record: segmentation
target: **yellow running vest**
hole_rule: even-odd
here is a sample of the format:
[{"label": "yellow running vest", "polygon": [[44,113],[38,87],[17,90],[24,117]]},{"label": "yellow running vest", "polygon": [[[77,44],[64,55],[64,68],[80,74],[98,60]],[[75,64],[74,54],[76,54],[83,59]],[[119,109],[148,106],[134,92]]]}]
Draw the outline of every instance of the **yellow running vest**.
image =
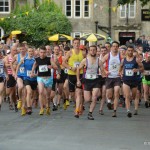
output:
[{"label": "yellow running vest", "polygon": [[[72,55],[69,59],[68,61],[68,65],[71,67],[78,67],[81,62],[83,59],[83,55],[81,49],[79,53],[80,54],[76,54],[73,48],[72,50]],[[68,70],[68,75],[76,75],[76,72],[72,71],[73,70]],[[83,70],[80,70],[80,74],[83,74]]]}]

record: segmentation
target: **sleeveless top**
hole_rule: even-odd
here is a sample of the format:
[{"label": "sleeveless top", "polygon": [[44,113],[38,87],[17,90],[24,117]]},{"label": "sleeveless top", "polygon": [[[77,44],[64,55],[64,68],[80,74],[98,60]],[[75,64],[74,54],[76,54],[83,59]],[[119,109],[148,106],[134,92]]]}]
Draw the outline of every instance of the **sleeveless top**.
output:
[{"label": "sleeveless top", "polygon": [[145,75],[145,79],[148,81],[150,81],[150,62],[143,61],[144,71],[147,72],[148,75]]},{"label": "sleeveless top", "polygon": [[[25,74],[24,63],[22,63],[18,69],[18,71],[17,75],[20,76],[24,76]],[[17,64],[19,64],[21,60],[21,55],[19,53],[17,56]],[[27,55],[26,53],[26,55],[25,58]]]},{"label": "sleeveless top", "polygon": [[90,79],[90,80],[98,78],[98,74],[99,64],[99,59],[97,56],[96,61],[93,65],[88,59],[87,57],[86,60],[86,68],[85,75],[85,79]]},{"label": "sleeveless top", "polygon": [[39,78],[40,77],[46,77],[51,76],[51,69],[48,68],[49,65],[51,65],[50,58],[48,57],[44,57],[46,58],[42,59],[39,57],[35,59],[37,64],[37,69]]},{"label": "sleeveless top", "polygon": [[134,73],[133,71],[134,67],[136,70],[138,67],[138,65],[136,61],[136,57],[134,57],[132,61],[127,61],[125,57],[124,59],[123,66],[123,79],[124,81],[131,80],[129,81],[134,81],[138,80],[137,73]]},{"label": "sleeveless top", "polygon": [[121,57],[119,52],[116,56],[113,56],[110,51],[108,58],[107,62],[106,60],[106,65],[105,69],[109,72],[108,78],[116,78],[120,76],[118,74],[121,61]]},{"label": "sleeveless top", "polygon": [[4,63],[2,59],[0,59],[0,77],[4,77],[3,78],[5,77],[4,70]]},{"label": "sleeveless top", "polygon": [[[81,50],[80,49],[79,54],[76,54],[74,50],[72,50],[72,55],[69,59],[68,61],[68,65],[71,67],[78,67],[81,62],[83,59],[83,55]],[[68,70],[68,75],[76,75],[76,72],[72,71],[73,70]],[[83,70],[80,70],[80,74],[83,74]]]},{"label": "sleeveless top", "polygon": [[36,81],[37,78],[36,77],[32,78],[30,78],[31,73],[33,65],[35,61],[35,58],[33,57],[29,59],[28,56],[24,58],[24,79],[26,79],[32,81]]},{"label": "sleeveless top", "polygon": [[[12,75],[12,71],[11,67],[7,67],[7,71],[8,75]],[[8,57],[8,63],[11,64],[13,59],[9,54]]]}]

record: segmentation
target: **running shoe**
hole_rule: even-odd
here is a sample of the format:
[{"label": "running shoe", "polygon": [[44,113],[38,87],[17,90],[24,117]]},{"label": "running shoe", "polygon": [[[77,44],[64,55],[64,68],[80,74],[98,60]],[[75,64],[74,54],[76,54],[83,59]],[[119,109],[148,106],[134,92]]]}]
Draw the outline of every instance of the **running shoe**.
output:
[{"label": "running shoe", "polygon": [[145,108],[148,108],[149,106],[149,104],[147,100],[145,103]]},{"label": "running shoe", "polygon": [[88,113],[88,120],[94,120],[94,119],[91,113]]},{"label": "running shoe", "polygon": [[14,108],[12,104],[9,104],[9,110],[14,110]]},{"label": "running shoe", "polygon": [[18,112],[17,104],[15,104],[15,112]]},{"label": "running shoe", "polygon": [[65,104],[66,102],[66,106],[70,106],[70,104],[69,100],[66,100]]},{"label": "running shoe", "polygon": [[112,118],[113,117],[117,117],[116,112],[113,112]]},{"label": "running shoe", "polygon": [[55,105],[53,105],[53,109],[51,110],[56,111],[58,110],[58,107]]},{"label": "running shoe", "polygon": [[79,109],[75,109],[74,113],[75,111],[75,113],[74,117],[77,118],[79,118]]},{"label": "running shoe", "polygon": [[44,109],[42,109],[44,108],[40,109],[39,115],[44,115]]},{"label": "running shoe", "polygon": [[47,107],[46,110],[46,115],[50,115],[51,114],[50,109],[50,107]]},{"label": "running shoe", "polygon": [[63,105],[63,109],[66,110],[67,108],[67,106],[65,102]]},{"label": "running shoe", "polygon": [[112,108],[112,104],[111,103],[107,103],[107,106],[110,111]]},{"label": "running shoe", "polygon": [[28,106],[26,114],[27,113],[29,115],[33,114],[32,113],[32,109],[33,108],[29,107]]},{"label": "running shoe", "polygon": [[131,118],[132,117],[132,113],[130,112],[127,113],[128,118]]},{"label": "running shoe", "polygon": [[22,101],[20,100],[18,100],[17,107],[19,109],[21,109],[22,105]]},{"label": "running shoe", "polygon": [[138,111],[136,110],[135,109],[134,115],[138,115]]},{"label": "running shoe", "polygon": [[27,115],[26,114],[26,109],[25,108],[21,108],[21,116]]},{"label": "running shoe", "polygon": [[99,114],[101,115],[105,115],[104,114],[103,110],[99,110]]}]

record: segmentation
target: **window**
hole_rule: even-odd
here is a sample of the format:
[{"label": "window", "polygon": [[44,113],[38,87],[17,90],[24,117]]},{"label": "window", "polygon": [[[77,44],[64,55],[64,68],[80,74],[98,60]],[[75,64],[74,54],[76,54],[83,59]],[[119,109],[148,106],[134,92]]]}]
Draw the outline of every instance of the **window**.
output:
[{"label": "window", "polygon": [[66,0],[66,16],[68,17],[72,17],[72,0]]},{"label": "window", "polygon": [[135,2],[131,4],[129,4],[129,18],[135,18],[136,9],[136,5]]},{"label": "window", "polygon": [[126,18],[127,16],[127,11],[128,13],[128,17],[131,18],[135,18],[136,10],[136,1],[133,2],[135,3],[128,4],[128,8],[127,5],[124,5],[120,7],[120,18]]},{"label": "window", "polygon": [[84,0],[84,6],[83,4],[84,10],[84,16],[85,18],[90,16],[89,11],[90,13],[89,8],[90,10],[89,4],[89,0]]},{"label": "window", "polygon": [[120,18],[126,18],[126,5],[122,6],[120,8]]},{"label": "window", "polygon": [[0,13],[9,13],[10,11],[10,0],[0,0]]},{"label": "window", "polygon": [[75,0],[74,3],[74,17],[79,18],[81,17],[81,6],[82,8],[81,4],[81,0]]},{"label": "window", "polygon": [[79,32],[75,32],[74,34],[74,38],[80,38],[81,37],[81,33]]}]

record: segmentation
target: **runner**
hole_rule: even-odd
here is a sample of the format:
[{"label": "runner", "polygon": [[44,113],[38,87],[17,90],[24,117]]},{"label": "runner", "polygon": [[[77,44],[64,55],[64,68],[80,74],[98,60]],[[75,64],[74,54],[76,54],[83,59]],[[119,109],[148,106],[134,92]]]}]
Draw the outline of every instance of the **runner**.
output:
[{"label": "runner", "polygon": [[104,62],[102,63],[106,63],[106,67],[105,68],[107,76],[106,81],[106,95],[108,103],[107,105],[108,109],[112,109],[112,105],[111,103],[114,97],[114,111],[112,117],[117,117],[116,113],[118,105],[119,93],[121,84],[121,80],[119,74],[119,68],[121,60],[121,57],[118,51],[119,45],[120,44],[116,41],[115,41],[111,43],[113,44],[112,45],[110,53],[109,53],[106,55],[104,57],[102,61]]},{"label": "runner", "polygon": [[[134,47],[132,46],[128,46],[126,53],[126,57],[121,61],[120,69],[119,70],[120,74],[121,74],[123,70],[123,90],[125,98],[127,113],[127,115],[129,118],[132,117],[132,112],[131,114],[130,107],[131,94],[132,92],[132,97],[134,100],[138,100],[139,99],[135,99],[137,90],[138,82],[138,78],[137,73],[138,71],[142,72],[143,70],[143,66],[141,62],[140,62],[138,58],[133,55],[134,49]],[[135,102],[136,107],[135,111],[135,115],[137,115],[138,111],[138,102],[139,101]]]},{"label": "runner", "polygon": [[[73,49],[68,52],[63,62],[63,66],[68,69],[68,76],[69,86],[69,90],[71,97],[71,99],[76,99],[75,103],[76,101],[75,117],[78,118],[79,118],[79,113],[82,107],[83,109],[83,106],[81,106],[83,102],[82,97],[82,86],[77,86],[76,70],[80,63],[83,59],[85,55],[85,51],[83,55],[82,49],[81,51],[79,48],[80,44],[80,39],[76,38],[74,38],[73,41]],[[82,79],[83,69],[80,72],[80,79]],[[75,97],[75,90],[76,92],[76,98]]]},{"label": "runner", "polygon": [[5,80],[4,69],[5,71],[4,67],[3,54],[3,53],[4,52],[0,51],[0,112],[1,110],[2,101],[3,97],[4,85]]},{"label": "runner", "polygon": [[150,93],[150,53],[149,51],[146,55],[145,59],[147,60],[143,61],[144,71],[144,76],[142,80],[144,93],[145,106],[146,108],[150,107],[149,97]]},{"label": "runner", "polygon": [[[18,94],[19,99],[18,100],[17,108],[20,109],[21,109],[22,105],[22,100],[24,100],[23,94],[23,90],[24,86],[23,84],[24,72],[25,74],[24,69],[24,64],[22,63],[17,70],[15,77],[17,80]],[[19,46],[20,53],[16,55],[15,54],[14,61],[18,62],[17,63],[17,66],[21,61],[22,58],[23,60],[26,55],[26,49],[24,44],[20,44],[20,48]]]},{"label": "runner", "polygon": [[30,78],[32,77],[30,77],[33,65],[35,61],[34,56],[33,58],[34,52],[35,51],[31,48],[28,48],[28,56],[25,56],[27,57],[21,59],[21,61],[18,65],[18,69],[23,63],[24,67],[24,84],[26,88],[26,98],[25,100],[27,106],[27,110],[25,104],[25,103],[23,103],[21,115],[23,116],[24,115],[27,113],[29,115],[31,115],[32,111],[33,98],[35,95],[36,94],[35,91],[37,88],[37,81],[36,77]]},{"label": "runner", "polygon": [[[104,77],[101,76],[101,68],[99,68],[99,83],[100,81],[99,85],[101,86],[100,90],[101,96],[102,97],[101,100],[100,105],[99,114],[104,115],[103,109],[106,99],[106,85],[105,84],[106,76]],[[107,48],[103,46],[101,48],[101,54],[99,58],[102,62],[103,57],[108,53],[107,50]],[[106,67],[106,63],[102,65],[104,66],[104,69]]]},{"label": "runner", "polygon": [[5,66],[7,69],[6,86],[6,94],[9,95],[10,101],[9,109],[12,110],[14,110],[13,105],[13,103],[15,107],[15,111],[18,112],[18,110],[16,102],[16,81],[14,77],[15,76],[15,72],[14,68],[15,66],[11,63],[14,62],[14,57],[17,52],[17,48],[13,46],[12,45],[10,54],[5,57],[4,62]]},{"label": "runner", "polygon": [[80,75],[80,71],[84,66],[86,69],[85,75],[84,88],[84,100],[87,102],[92,101],[90,105],[90,107],[88,115],[88,119],[90,120],[94,120],[93,116],[92,114],[96,105],[99,89],[99,84],[98,80],[99,80],[98,76],[98,72],[99,68],[100,67],[102,75],[104,74],[103,64],[102,63],[96,55],[97,51],[97,47],[95,45],[91,45],[89,49],[89,54],[86,58],[82,60],[78,68],[77,69],[77,86],[81,86]]},{"label": "runner", "polygon": [[46,89],[46,114],[49,115],[50,115],[50,94],[53,82],[53,79],[51,75],[51,70],[49,70],[53,67],[52,66],[56,69],[57,67],[54,63],[52,59],[48,58],[46,55],[46,48],[44,47],[40,47],[39,53],[39,57],[34,60],[36,60],[32,68],[31,77],[34,77],[35,76],[34,72],[37,66],[38,75],[37,78],[39,93],[40,110],[39,115],[43,115],[44,113],[43,99],[44,97],[44,89]]}]

